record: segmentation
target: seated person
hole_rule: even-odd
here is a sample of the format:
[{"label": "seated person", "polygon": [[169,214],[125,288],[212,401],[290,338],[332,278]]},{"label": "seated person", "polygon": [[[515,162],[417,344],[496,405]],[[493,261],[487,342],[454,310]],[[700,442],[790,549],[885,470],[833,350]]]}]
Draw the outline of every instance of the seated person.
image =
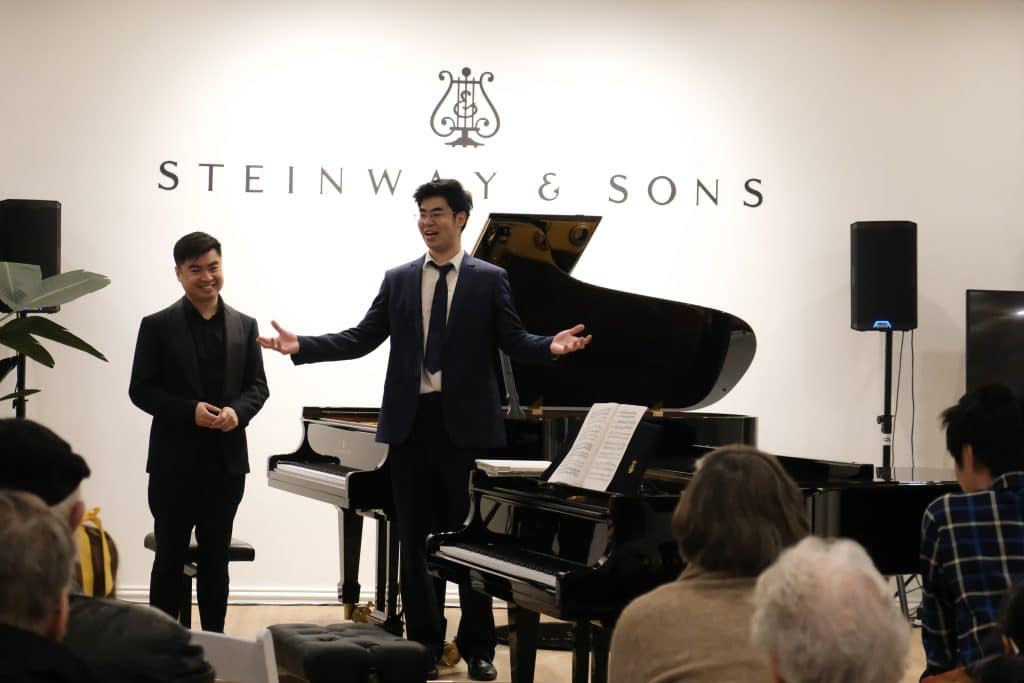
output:
[{"label": "seated person", "polygon": [[942,412],[947,448],[955,463],[955,474],[963,492],[947,494],[932,502],[925,511],[922,523],[921,569],[922,597],[918,614],[922,624],[922,638],[927,664],[922,677],[946,672],[1002,652],[997,623],[998,607],[1003,594],[1024,575],[1024,416],[1015,395],[1004,385],[988,385],[964,395],[957,404]]},{"label": "seated person", "polygon": [[1004,597],[1000,613],[999,623],[1003,648],[1003,653],[977,661],[965,670],[969,677],[962,679],[980,683],[1017,683],[1024,680],[1024,657],[1019,646],[1024,643],[1024,581],[1018,581]]},{"label": "seated person", "polygon": [[671,522],[686,567],[677,581],[657,588],[631,602],[623,612],[612,635],[608,680],[613,683],[631,683],[635,681],[769,681],[767,654],[749,646],[750,599],[757,575],[775,560],[781,551],[809,533],[809,525],[802,493],[773,456],[745,446],[730,446],[713,451],[699,461],[697,472],[681,496]]},{"label": "seated person", "polygon": [[754,595],[755,609],[751,624],[752,642],[769,653],[774,681],[789,683],[898,683],[905,674],[910,634],[910,627],[890,593],[886,583],[860,545],[850,540],[826,540],[809,536],[783,553],[758,579]]},{"label": "seated person", "polygon": [[[140,683],[167,681],[197,683],[214,681],[213,670],[203,657],[202,648],[190,643],[190,632],[157,609],[113,599],[91,597],[72,590],[64,645],[82,660],[105,683],[131,682]],[[69,445],[49,429],[30,420],[16,419],[0,419],[0,488],[24,491],[38,495],[71,530],[77,528],[83,518],[85,506],[81,499],[79,484],[91,472],[84,460],[72,451]]]},{"label": "seated person", "polygon": [[75,550],[69,530],[37,496],[22,492],[0,491],[0,680],[7,682],[35,681],[92,683],[97,680],[81,661],[60,643],[65,631],[68,615],[68,587]]}]

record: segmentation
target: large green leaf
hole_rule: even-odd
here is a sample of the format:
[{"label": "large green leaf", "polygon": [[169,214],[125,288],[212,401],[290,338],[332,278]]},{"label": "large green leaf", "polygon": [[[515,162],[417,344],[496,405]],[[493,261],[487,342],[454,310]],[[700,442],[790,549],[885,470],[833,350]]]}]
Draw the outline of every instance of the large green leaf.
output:
[{"label": "large green leaf", "polygon": [[9,262],[0,262],[0,300],[12,310],[23,310],[25,301],[38,294],[42,280],[41,271],[38,265]]},{"label": "large green leaf", "polygon": [[62,305],[85,295],[103,288],[110,284],[110,279],[103,275],[82,270],[76,270],[56,275],[43,279],[35,293],[28,297],[24,305],[28,308],[38,308]]},{"label": "large green leaf", "polygon": [[4,328],[0,328],[0,334],[9,327],[14,327],[16,333],[25,333],[49,339],[84,352],[101,360],[108,361],[102,353],[80,338],[70,332],[65,328],[46,316],[27,316],[4,326]]},{"label": "large green leaf", "polygon": [[10,393],[4,396],[0,397],[0,401],[10,399],[14,399],[34,394],[41,391],[37,389],[28,389]]},{"label": "large green leaf", "polygon": [[54,367],[55,362],[52,356],[39,343],[25,327],[26,321],[39,318],[26,317],[28,318],[17,318],[0,327],[0,343],[48,367]]},{"label": "large green leaf", "polygon": [[0,382],[2,382],[13,369],[17,366],[18,356],[11,356],[0,360]]}]

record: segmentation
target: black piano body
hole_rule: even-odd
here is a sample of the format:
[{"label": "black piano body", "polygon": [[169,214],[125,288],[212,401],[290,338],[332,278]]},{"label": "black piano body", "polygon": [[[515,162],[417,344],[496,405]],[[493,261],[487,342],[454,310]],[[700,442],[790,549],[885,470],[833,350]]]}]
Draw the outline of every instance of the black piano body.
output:
[{"label": "black piano body", "polygon": [[340,578],[338,585],[338,597],[344,607],[346,618],[352,618],[361,590],[358,578],[364,517],[377,521],[376,578],[374,608],[364,615],[368,620],[382,624],[390,631],[401,634],[403,625],[398,614],[397,579],[399,552],[397,538],[393,536],[389,519],[392,512],[391,493],[387,461],[387,445],[375,442],[379,410],[375,408],[305,407],[302,412],[303,439],[296,453],[271,456],[268,461],[268,484],[272,487],[331,504],[337,508],[338,516]]},{"label": "black piano body", "polygon": [[[657,586],[677,578],[683,567],[669,521],[691,472],[652,464],[639,492],[628,494],[591,491],[522,477],[490,477],[475,471],[471,487],[472,510],[464,529],[431,536],[428,545],[435,574],[505,600],[509,606],[509,639],[513,682],[532,681],[541,614],[573,623],[573,682],[606,680],[608,645],[618,615],[631,600]],[[957,490],[955,482],[874,480],[871,466],[777,456],[785,469],[796,478],[804,493],[814,535],[851,538],[862,544],[883,574],[900,576],[918,573],[921,516],[927,504],[944,493]],[[823,478],[803,479],[809,465],[826,473]]]},{"label": "black piano body", "polygon": [[[548,334],[582,321],[594,338],[585,351],[567,356],[548,366],[519,365],[502,356],[499,365],[509,397],[509,457],[559,460],[592,403],[611,401],[649,406],[644,422],[655,425],[660,435],[641,478],[629,491],[599,492],[556,485],[535,479],[491,477],[475,471],[471,486],[471,511],[461,530],[433,535],[428,540],[428,563],[435,576],[461,583],[507,601],[513,682],[532,682],[541,613],[573,623],[573,682],[606,680],[607,648],[612,628],[623,607],[635,597],[678,576],[682,566],[670,528],[671,514],[700,454],[730,443],[756,444],[756,417],[693,411],[713,404],[735,386],[752,361],[756,347],[754,331],[740,318],[714,309],[595,287],[569,275],[597,228],[597,217],[491,214],[473,254],[507,269],[517,309],[528,330]],[[865,546],[883,572],[915,574],[920,517],[927,502],[953,487],[950,483],[875,482],[870,465],[782,458],[783,464],[804,489],[816,533],[854,537]],[[860,524],[860,515],[886,516],[885,524]]]},{"label": "black piano body", "polygon": [[[720,310],[593,286],[570,275],[596,231],[600,217],[509,214],[491,214],[472,253],[507,270],[515,304],[527,330],[548,335],[582,321],[593,338],[586,349],[547,365],[522,365],[501,355],[498,365],[508,397],[508,457],[556,460],[562,456],[590,406],[599,402],[632,403],[652,408],[645,422],[656,425],[657,435],[650,458],[686,457],[691,462],[709,449],[731,443],[756,444],[756,417],[691,411],[718,401],[734,387],[752,362],[756,347],[754,331],[742,319]],[[430,537],[428,564],[436,575],[456,582],[469,581],[480,590],[510,602],[513,680],[531,681],[539,613],[575,622],[576,668],[590,650],[591,622],[612,624],[626,601],[678,574],[678,562],[667,524],[679,490],[602,493],[548,486],[535,480],[495,478],[473,473],[471,518],[464,530]],[[483,551],[509,553],[529,571],[526,581],[490,569]],[[512,524],[510,531],[498,533],[503,524]]]}]

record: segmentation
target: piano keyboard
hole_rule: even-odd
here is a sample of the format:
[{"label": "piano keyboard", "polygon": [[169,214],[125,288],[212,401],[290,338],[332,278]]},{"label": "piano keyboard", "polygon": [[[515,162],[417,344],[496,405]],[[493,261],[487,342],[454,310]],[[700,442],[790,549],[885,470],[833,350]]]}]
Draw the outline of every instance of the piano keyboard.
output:
[{"label": "piano keyboard", "polygon": [[332,487],[338,487],[343,490],[347,487],[346,476],[352,469],[333,464],[314,464],[310,463],[298,464],[278,462],[274,471],[280,474],[286,474],[291,479],[295,479],[305,482],[326,484]]},{"label": "piano keyboard", "polygon": [[441,545],[435,554],[466,564],[491,570],[507,576],[526,580],[552,588],[556,587],[558,573],[583,568],[583,565],[527,550],[519,547],[511,546],[453,543]]}]

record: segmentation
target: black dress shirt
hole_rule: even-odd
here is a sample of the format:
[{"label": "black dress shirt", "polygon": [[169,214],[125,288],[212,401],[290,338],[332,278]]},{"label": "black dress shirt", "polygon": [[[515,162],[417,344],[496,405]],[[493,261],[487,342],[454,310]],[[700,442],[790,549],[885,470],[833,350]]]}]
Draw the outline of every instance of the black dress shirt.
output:
[{"label": "black dress shirt", "polygon": [[[205,319],[187,298],[185,304],[187,323],[195,349],[202,388],[202,400],[215,406],[222,407],[224,402],[224,391],[226,358],[225,321],[222,301],[218,299],[217,311],[211,318]],[[214,430],[206,430],[201,447],[203,451],[211,454],[220,452],[221,432]]]}]

